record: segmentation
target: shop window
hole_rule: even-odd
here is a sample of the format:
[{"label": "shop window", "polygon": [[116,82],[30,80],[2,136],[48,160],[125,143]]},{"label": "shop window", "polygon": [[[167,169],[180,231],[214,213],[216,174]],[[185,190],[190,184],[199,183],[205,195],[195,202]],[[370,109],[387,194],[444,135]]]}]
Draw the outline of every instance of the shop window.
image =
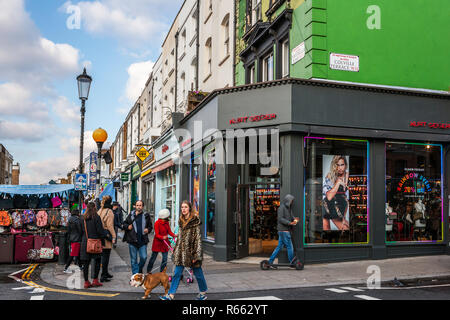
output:
[{"label": "shop window", "polygon": [[205,150],[206,158],[206,194],[205,217],[205,236],[206,240],[213,241],[215,240],[215,204],[216,196],[215,198],[216,184],[216,171],[215,152],[215,148],[210,148]]},{"label": "shop window", "polygon": [[387,243],[411,241],[423,242],[432,241],[443,241],[442,182],[442,146],[440,145],[386,142],[386,239]]},{"label": "shop window", "polygon": [[271,53],[263,59],[262,64],[262,81],[272,81],[273,79],[273,53]]},{"label": "shop window", "polygon": [[176,170],[175,165],[157,174],[161,174],[162,181],[161,192],[161,208],[165,208],[169,210],[171,214],[170,221],[171,227],[173,231],[178,224],[178,211],[176,205]]},{"label": "shop window", "polygon": [[287,38],[282,44],[282,78],[287,77],[289,76],[290,56],[289,41]]},{"label": "shop window", "polygon": [[305,199],[304,216],[304,240],[306,245],[319,244],[368,244],[368,185],[368,142],[364,140],[351,140],[327,138],[304,138],[305,152],[305,190],[304,195]]},{"label": "shop window", "polygon": [[190,201],[192,205],[194,213],[197,215],[199,214],[200,206],[200,165],[195,163],[193,158],[190,167]]}]

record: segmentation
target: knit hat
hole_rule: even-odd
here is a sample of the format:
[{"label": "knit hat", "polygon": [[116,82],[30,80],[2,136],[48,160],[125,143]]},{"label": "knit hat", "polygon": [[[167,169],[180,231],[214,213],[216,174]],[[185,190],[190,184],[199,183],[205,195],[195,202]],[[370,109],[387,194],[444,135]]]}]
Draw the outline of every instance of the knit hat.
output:
[{"label": "knit hat", "polygon": [[170,211],[167,209],[163,209],[159,211],[158,215],[158,219],[165,219],[169,217],[170,215]]}]

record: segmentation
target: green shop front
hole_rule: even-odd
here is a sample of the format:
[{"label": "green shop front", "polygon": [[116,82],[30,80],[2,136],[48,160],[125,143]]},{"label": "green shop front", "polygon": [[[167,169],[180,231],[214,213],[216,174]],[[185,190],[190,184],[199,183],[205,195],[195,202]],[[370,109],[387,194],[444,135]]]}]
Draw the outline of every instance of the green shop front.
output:
[{"label": "green shop front", "polygon": [[[181,194],[188,196],[195,205],[203,222],[203,237],[205,250],[214,256],[214,260],[225,261],[251,256],[268,257],[277,244],[276,212],[286,194],[294,195],[293,214],[300,218],[300,223],[292,230],[294,246],[300,260],[309,263],[415,256],[420,255],[449,254],[448,155],[450,136],[450,124],[442,120],[450,118],[450,95],[430,91],[408,90],[337,83],[315,80],[286,79],[215,91],[196,109],[180,122],[180,127],[186,131],[177,137],[182,153]],[[203,128],[203,135],[194,134],[200,123]]]}]

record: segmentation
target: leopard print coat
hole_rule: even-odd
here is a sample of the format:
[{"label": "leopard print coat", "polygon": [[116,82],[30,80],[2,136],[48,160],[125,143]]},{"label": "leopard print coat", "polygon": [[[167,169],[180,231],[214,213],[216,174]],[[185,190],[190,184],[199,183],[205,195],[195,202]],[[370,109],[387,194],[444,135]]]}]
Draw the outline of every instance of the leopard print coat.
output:
[{"label": "leopard print coat", "polygon": [[[201,223],[200,219],[195,215],[187,224],[184,228],[182,223],[183,222],[179,221],[179,232],[178,237],[175,248],[174,247],[173,258],[174,264],[177,266],[182,266],[190,268],[196,267],[201,267],[202,262],[203,258],[203,254],[201,242],[201,232],[200,227]],[[194,260],[198,261],[193,265],[192,261]]]}]

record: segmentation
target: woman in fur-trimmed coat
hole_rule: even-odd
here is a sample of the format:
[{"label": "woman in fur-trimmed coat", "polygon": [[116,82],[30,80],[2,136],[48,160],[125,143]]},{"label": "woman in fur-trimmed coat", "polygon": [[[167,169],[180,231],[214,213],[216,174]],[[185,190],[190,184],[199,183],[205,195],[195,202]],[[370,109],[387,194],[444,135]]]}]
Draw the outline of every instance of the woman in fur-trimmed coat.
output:
[{"label": "woman in fur-trimmed coat", "polygon": [[167,295],[159,297],[163,300],[172,300],[177,289],[184,269],[186,267],[192,269],[197,281],[200,293],[197,297],[197,300],[205,300],[206,298],[207,284],[202,269],[203,253],[201,239],[201,232],[200,228],[201,222],[198,216],[193,213],[191,203],[187,201],[183,201],[181,207],[181,216],[179,220],[179,232],[177,242],[174,249],[173,258],[175,269],[171,284],[171,287]]}]

